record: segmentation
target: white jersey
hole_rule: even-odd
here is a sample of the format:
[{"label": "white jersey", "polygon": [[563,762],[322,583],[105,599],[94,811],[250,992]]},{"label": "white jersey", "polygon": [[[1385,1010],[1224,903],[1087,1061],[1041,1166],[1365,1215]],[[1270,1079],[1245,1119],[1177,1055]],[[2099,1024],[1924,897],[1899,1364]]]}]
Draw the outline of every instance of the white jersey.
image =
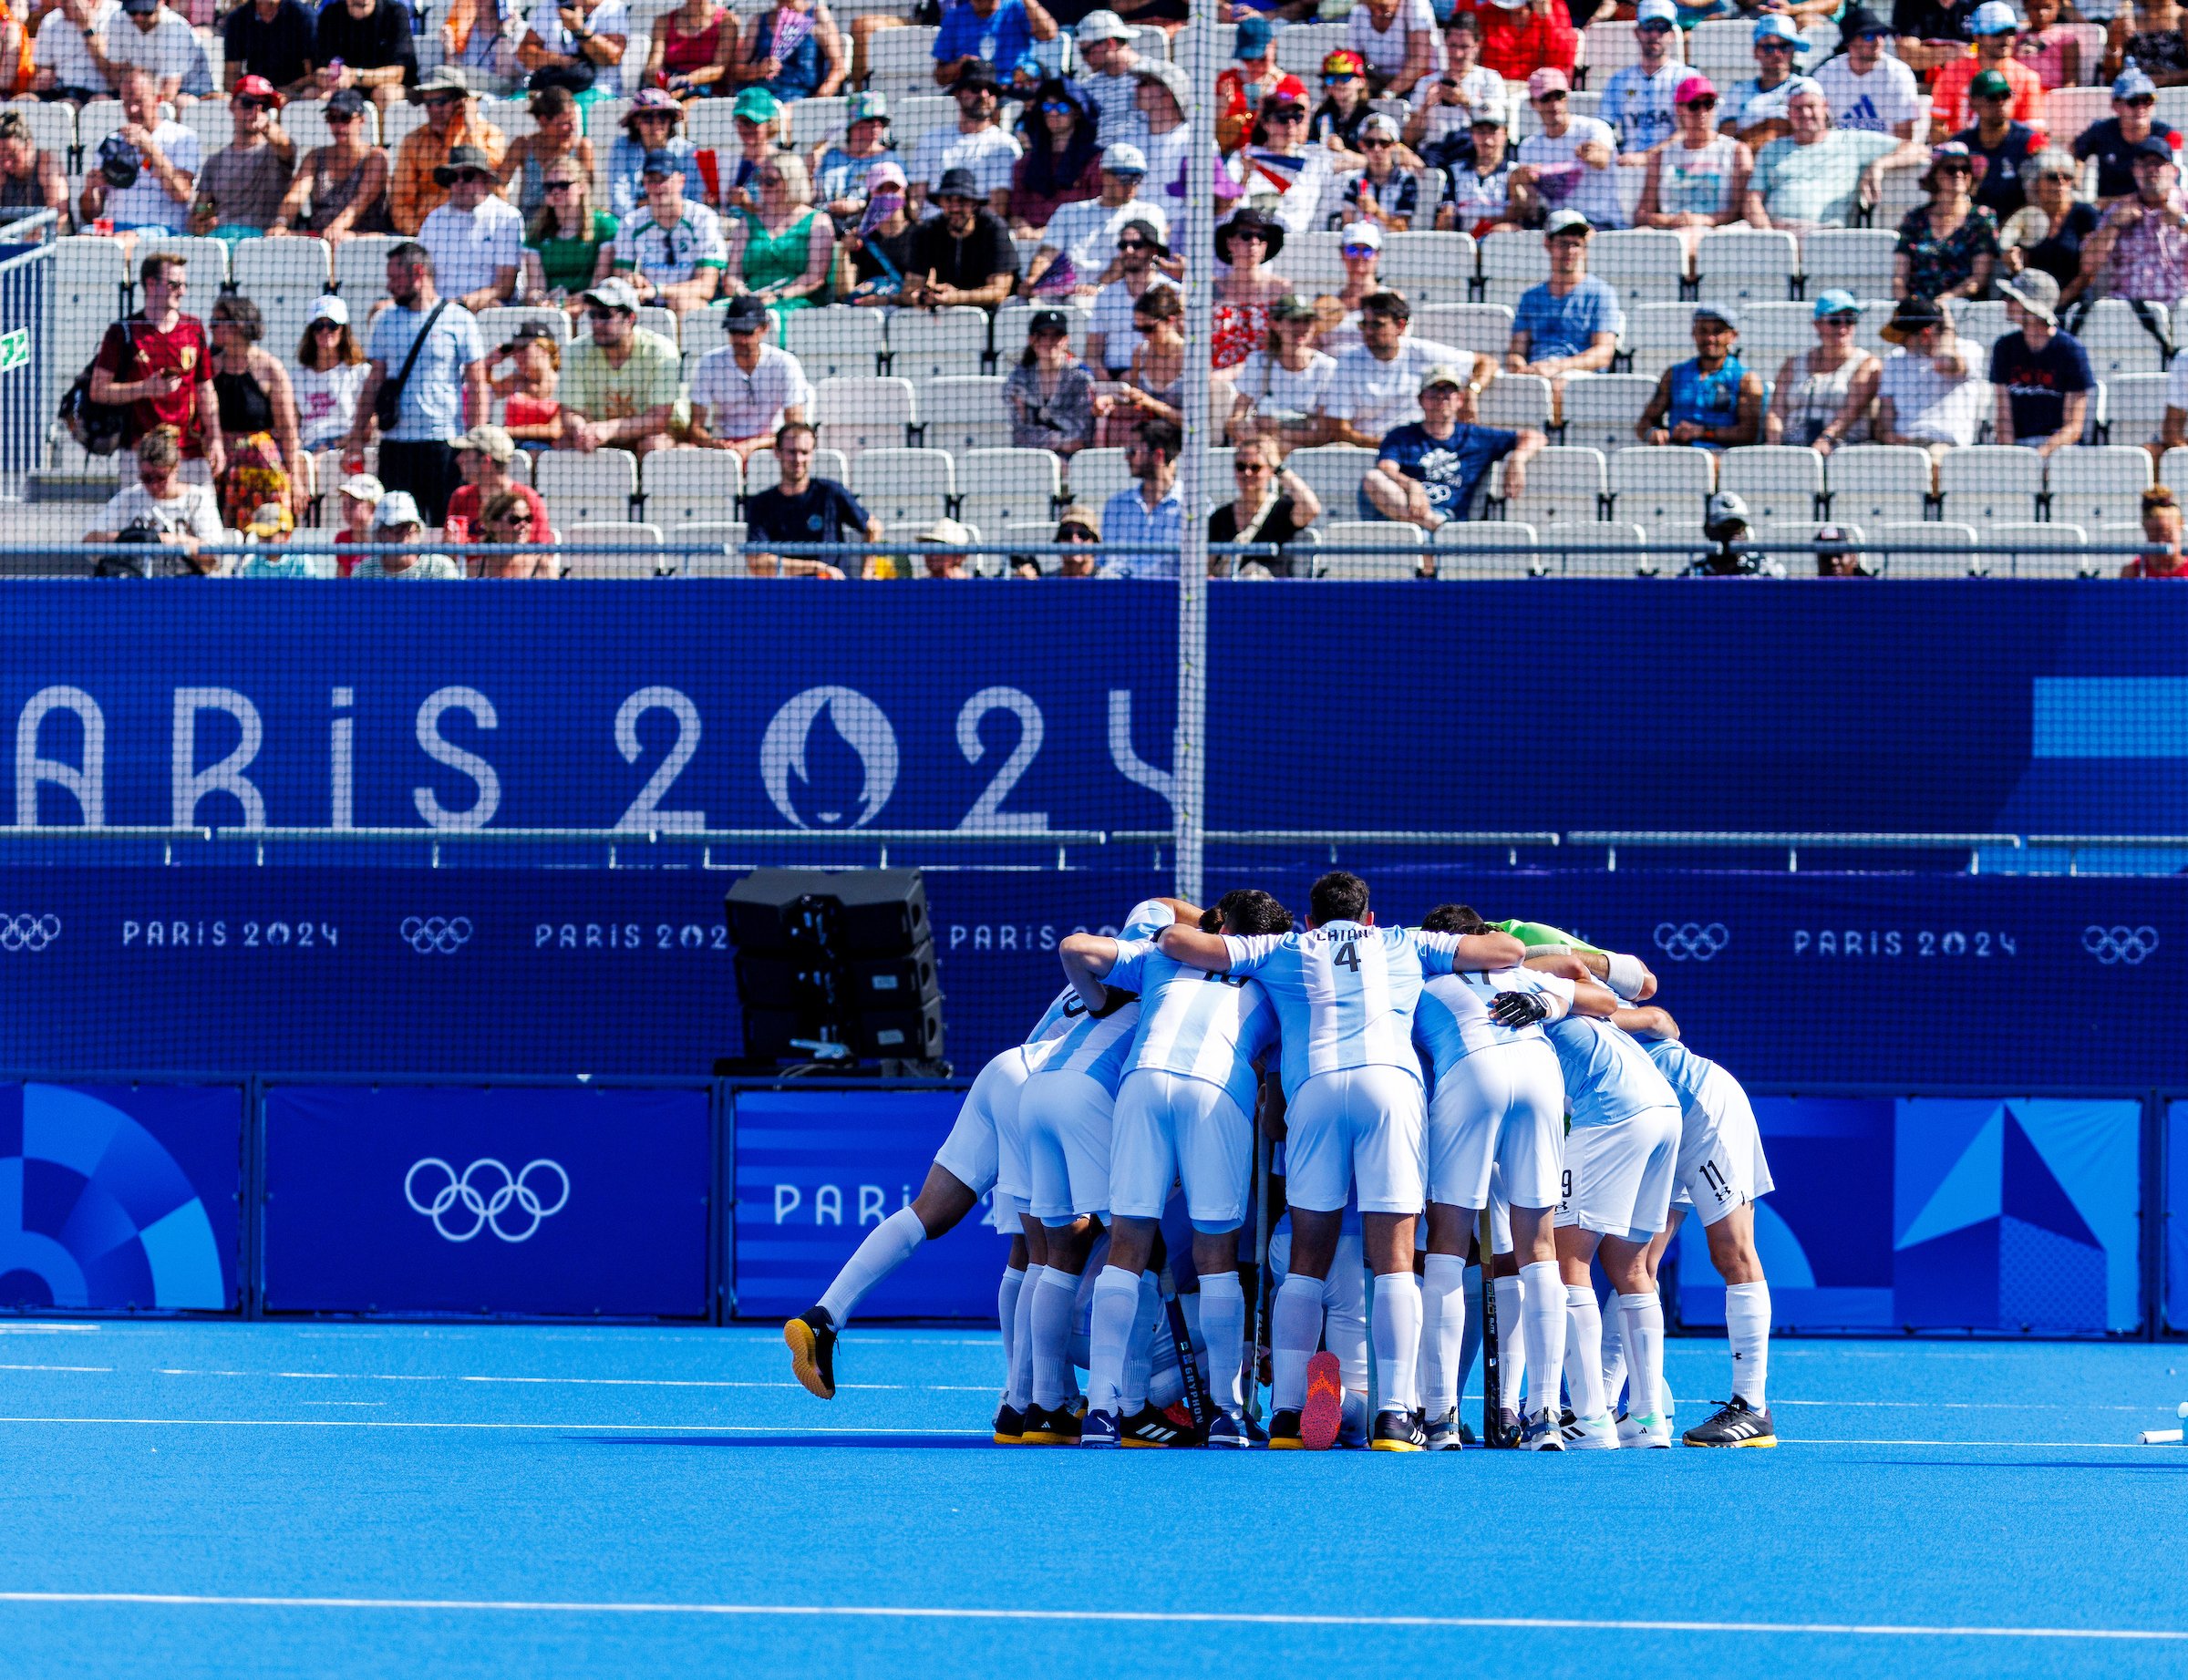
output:
[{"label": "white jersey", "polygon": [[1280,1036],[1275,1007],[1263,985],[1240,974],[1208,973],[1163,955],[1150,941],[1123,947],[1108,981],[1140,992],[1140,1023],[1129,1059],[1129,1070],[1152,1068],[1222,1086],[1244,1116],[1255,1112],[1256,1066],[1276,1045]]},{"label": "white jersey", "polygon": [[1136,1000],[1098,1019],[1081,1010],[1069,1025],[1038,1047],[1042,1058],[1030,1067],[1033,1077],[1063,1073],[1078,1073],[1093,1079],[1113,1098],[1127,1070],[1129,1055],[1140,1018],[1140,1005]]},{"label": "white jersey", "polygon": [[[1048,1007],[1024,1042],[1028,1047],[1056,1037],[1087,1012],[1087,1006],[1074,985],[1067,984]],[[1127,915],[1119,937],[1122,941],[1147,940],[1175,921],[1174,915],[1165,905],[1151,899],[1135,904]]]},{"label": "white jersey", "polygon": [[1568,1014],[1574,998],[1573,982],[1518,966],[1491,972],[1454,973],[1427,981],[1415,1013],[1414,1040],[1434,1083],[1467,1055],[1498,1045],[1545,1037],[1540,1023],[1514,1028],[1500,1025],[1490,1013],[1490,1004],[1500,992],[1527,992],[1547,997],[1553,1020]]},{"label": "white jersey", "polygon": [[1549,1027],[1546,1035],[1557,1055],[1564,1078],[1569,1110],[1574,1129],[1611,1125],[1655,1108],[1678,1108],[1678,1098],[1638,1042],[1605,1019],[1571,1015]]},{"label": "white jersey", "polygon": [[1613,74],[1605,90],[1598,116],[1616,132],[1622,152],[1644,152],[1671,138],[1677,128],[1674,99],[1677,88],[1695,73],[1689,66],[1674,60],[1664,65],[1652,77],[1640,63],[1630,64]]},{"label": "white jersey", "polygon": [[1894,133],[1901,123],[1913,121],[1920,113],[1919,88],[1912,69],[1897,57],[1884,55],[1867,76],[1856,75],[1847,57],[1842,55],[1826,61],[1813,75],[1830,106],[1833,128],[1886,134]]},{"label": "white jersey", "polygon": [[1283,1086],[1288,1098],[1316,1075],[1380,1066],[1399,1068],[1419,1080],[1421,1068],[1411,1044],[1413,1017],[1425,974],[1450,974],[1460,935],[1374,927],[1352,921],[1336,921],[1316,928],[1279,935],[1225,936],[1231,972],[1259,977],[1275,1005],[1281,1031]]}]

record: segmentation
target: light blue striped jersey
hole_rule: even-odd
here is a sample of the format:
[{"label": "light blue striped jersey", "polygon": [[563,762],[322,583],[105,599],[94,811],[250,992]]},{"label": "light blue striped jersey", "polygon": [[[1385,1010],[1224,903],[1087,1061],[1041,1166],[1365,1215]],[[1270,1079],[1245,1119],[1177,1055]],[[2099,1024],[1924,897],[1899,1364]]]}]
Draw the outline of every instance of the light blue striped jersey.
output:
[{"label": "light blue striped jersey", "polygon": [[1289,1098],[1314,1075],[1375,1066],[1394,1067],[1420,1078],[1420,1066],[1412,1046],[1412,1018],[1425,974],[1451,973],[1459,935],[1339,921],[1281,935],[1225,936],[1232,973],[1253,974],[1265,986],[1276,1010],[1283,1046],[1283,1085]]},{"label": "light blue striped jersey", "polygon": [[1539,993],[1560,998],[1568,1010],[1574,994],[1572,982],[1522,967],[1488,972],[1456,972],[1426,981],[1414,1016],[1414,1043],[1433,1084],[1466,1056],[1491,1046],[1544,1037],[1543,1026],[1535,1024],[1514,1029],[1499,1025],[1489,1014],[1490,1004],[1500,992]]},{"label": "light blue striped jersey", "polygon": [[1142,1011],[1137,1000],[1099,1019],[1086,1013],[1082,1005],[1065,1031],[1047,1043],[1045,1056],[1037,1063],[1028,1056],[1031,1077],[1067,1072],[1083,1074],[1096,1080],[1113,1098],[1129,1064],[1129,1055]]},{"label": "light blue striped jersey", "polygon": [[1646,1054],[1674,1090],[1683,1109],[1707,1111],[1702,1094],[1707,1080],[1724,1072],[1718,1064],[1687,1049],[1682,1043],[1673,1040],[1643,1040]]},{"label": "light blue striped jersey", "polygon": [[[1074,985],[1067,984],[1048,1006],[1023,1043],[1029,1046],[1059,1035],[1069,1024],[1086,1013],[1086,1006]],[[1120,941],[1132,942],[1150,940],[1164,927],[1171,925],[1175,919],[1169,908],[1151,899],[1133,905],[1118,937]]]},{"label": "light blue striped jersey", "polygon": [[1574,1014],[1547,1026],[1544,1032],[1559,1058],[1566,1089],[1568,1108],[1574,1128],[1605,1126],[1627,1118],[1653,1107],[1679,1108],[1678,1098],[1638,1042],[1606,1020]]},{"label": "light blue striped jersey", "polygon": [[1276,1044],[1279,1036],[1275,1009],[1264,986],[1242,975],[1205,972],[1163,955],[1151,941],[1121,944],[1108,983],[1141,993],[1140,1023],[1128,1059],[1128,1069],[1156,1069],[1221,1085],[1249,1119],[1255,1111],[1257,1077],[1255,1067]]}]

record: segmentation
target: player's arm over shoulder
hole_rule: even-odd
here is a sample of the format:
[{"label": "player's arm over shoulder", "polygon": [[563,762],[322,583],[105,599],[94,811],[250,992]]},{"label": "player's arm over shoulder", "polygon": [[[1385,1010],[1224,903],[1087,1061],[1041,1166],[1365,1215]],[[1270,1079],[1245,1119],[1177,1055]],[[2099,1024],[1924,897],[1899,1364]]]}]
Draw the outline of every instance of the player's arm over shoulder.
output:
[{"label": "player's arm over shoulder", "polygon": [[1162,931],[1156,941],[1161,953],[1177,962],[1213,973],[1234,969],[1248,972],[1263,964],[1282,936],[1275,935],[1233,936],[1201,932],[1196,926],[1174,925]]},{"label": "player's arm over shoulder", "polygon": [[1123,941],[1094,933],[1072,933],[1059,943],[1058,954],[1065,974],[1090,1009],[1099,1010],[1107,1004],[1105,980],[1114,977],[1120,986],[1135,984],[1146,955],[1154,948],[1151,941]]},{"label": "player's arm over shoulder", "polygon": [[1641,1007],[1619,1007],[1610,1017],[1614,1025],[1636,1037],[1676,1041],[1680,1039],[1680,1031],[1675,1019],[1663,1007],[1651,1005]]},{"label": "player's arm over shoulder", "polygon": [[1613,1021],[1624,1006],[1615,993],[1591,980],[1582,980],[1572,984],[1571,1014]]},{"label": "player's arm over shoulder", "polygon": [[1443,933],[1412,930],[1409,934],[1417,949],[1428,959],[1423,965],[1431,972],[1483,971],[1518,967],[1524,959],[1525,948],[1520,940],[1501,931],[1464,934]]}]

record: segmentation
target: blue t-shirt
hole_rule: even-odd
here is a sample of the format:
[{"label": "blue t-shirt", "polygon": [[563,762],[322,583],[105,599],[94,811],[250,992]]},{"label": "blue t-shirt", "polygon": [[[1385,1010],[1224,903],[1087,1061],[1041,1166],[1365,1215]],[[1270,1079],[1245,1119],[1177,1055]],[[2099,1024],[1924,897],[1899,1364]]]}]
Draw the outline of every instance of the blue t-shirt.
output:
[{"label": "blue t-shirt", "polygon": [[1511,452],[1520,439],[1512,431],[1460,422],[1448,438],[1434,438],[1419,422],[1396,428],[1384,438],[1378,459],[1394,462],[1405,476],[1423,483],[1430,509],[1454,520],[1466,518],[1478,487],[1494,462]]},{"label": "blue t-shirt", "polygon": [[2090,359],[2078,339],[2069,334],[2056,331],[2041,351],[2030,350],[2022,333],[2016,330],[1994,342],[1989,367],[1990,382],[2007,389],[2016,442],[2030,445],[2057,432],[2063,426],[2066,395],[2090,390],[2095,383]]},{"label": "blue t-shirt", "polygon": [[828,479],[811,479],[802,495],[789,497],[778,487],[771,487],[747,499],[748,542],[816,543],[863,540],[868,520],[866,511],[841,484]]},{"label": "blue t-shirt", "polygon": [[1607,283],[1590,274],[1564,297],[1554,297],[1547,282],[1522,294],[1515,314],[1514,331],[1529,334],[1528,361],[1578,356],[1590,348],[1595,336],[1600,333],[1622,334],[1625,323],[1615,291]]},{"label": "blue t-shirt", "polygon": [[993,13],[984,19],[964,0],[944,11],[932,54],[937,63],[947,63],[968,56],[984,61],[1006,74],[1033,45],[1029,21],[1021,0],[1000,0]]},{"label": "blue t-shirt", "polygon": [[433,329],[420,351],[401,392],[397,425],[387,437],[387,442],[452,441],[462,430],[462,397],[466,370],[486,355],[477,319],[460,304],[451,302],[435,316],[432,309],[387,308],[371,327],[367,355],[384,367],[387,380],[396,379],[428,319],[433,320]]},{"label": "blue t-shirt", "polygon": [[[1698,358],[1680,363],[1670,370],[1669,402],[1662,423],[1667,430],[1686,422],[1711,428],[1726,428],[1737,423],[1739,390],[1748,371],[1737,356],[1730,356],[1712,373],[1703,373]],[[1725,445],[1705,440],[1694,446],[1720,450]]]}]

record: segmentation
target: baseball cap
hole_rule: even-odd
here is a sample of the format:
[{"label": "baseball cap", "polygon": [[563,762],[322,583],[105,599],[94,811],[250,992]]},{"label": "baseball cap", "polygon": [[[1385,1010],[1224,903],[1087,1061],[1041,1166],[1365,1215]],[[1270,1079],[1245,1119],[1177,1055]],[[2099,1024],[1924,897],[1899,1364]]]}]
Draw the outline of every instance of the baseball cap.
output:
[{"label": "baseball cap", "polygon": [[363,114],[366,103],[364,97],[356,88],[339,89],[325,101],[325,110],[328,114],[357,117]]},{"label": "baseball cap", "polygon": [[1508,127],[1510,119],[1508,108],[1502,99],[1491,97],[1475,102],[1470,127],[1488,127],[1503,128]]},{"label": "baseball cap", "polygon": [[1233,58],[1239,60],[1260,58],[1267,50],[1272,37],[1272,26],[1266,17],[1255,15],[1244,17],[1237,23],[1234,37]]},{"label": "baseball cap", "polygon": [[159,8],[161,0],[123,0],[122,9],[127,13],[132,15],[149,15]]},{"label": "baseball cap", "polygon": [[1034,310],[1027,326],[1028,335],[1052,332],[1069,333],[1069,321],[1063,310],[1053,307],[1044,307]]},{"label": "baseball cap", "polygon": [[1362,220],[1347,224],[1340,232],[1340,247],[1365,245],[1379,251],[1385,246],[1380,226],[1372,222]]},{"label": "baseball cap", "polygon": [[2148,136],[2135,148],[2132,155],[2138,158],[2145,156],[2152,157],[2167,162],[2177,163],[2178,160],[2173,148],[2161,134],[2153,133]]},{"label": "baseball cap", "polygon": [[888,186],[893,186],[902,191],[909,186],[905,172],[900,164],[891,160],[882,160],[876,162],[870,168],[865,179],[865,189],[870,195]]},{"label": "baseball cap", "polygon": [[232,90],[234,98],[255,98],[269,101],[275,109],[282,108],[287,103],[285,96],[280,92],[263,76],[250,74],[239,77]]},{"label": "baseball cap", "polygon": [[376,523],[382,528],[392,528],[412,524],[422,526],[425,522],[414,497],[408,491],[386,492],[379,500]]},{"label": "baseball cap", "polygon": [[1797,50],[1806,44],[1789,15],[1782,14],[1768,14],[1758,20],[1752,32],[1751,39],[1754,44],[1760,44],[1767,40],[1779,39],[1792,43]]},{"label": "baseball cap", "polygon": [[1688,104],[1699,99],[1717,98],[1717,91],[1713,83],[1705,76],[1695,74],[1687,77],[1679,83],[1675,92],[1675,105]]},{"label": "baseball cap", "polygon": [[2143,98],[2155,99],[2157,91],[2156,85],[2151,77],[2139,68],[2132,68],[2124,72],[2116,78],[2111,88],[2111,98],[2116,101],[2128,101]]},{"label": "baseball cap", "polygon": [[643,160],[642,174],[648,176],[666,176],[683,172],[684,165],[675,153],[666,150],[653,150],[646,153]]},{"label": "baseball cap", "polygon": [[1576,231],[1584,233],[1593,232],[1592,223],[1584,214],[1575,210],[1566,209],[1553,213],[1544,223],[1545,238]]},{"label": "baseball cap", "polygon": [[351,320],[346,302],[343,298],[330,294],[323,295],[315,302],[309,320],[311,324],[325,321],[339,325],[347,325]]},{"label": "baseball cap", "polygon": [[1435,387],[1444,386],[1463,389],[1469,382],[1466,376],[1456,367],[1447,364],[1431,366],[1425,374],[1418,389],[1422,394]]},{"label": "baseball cap", "polygon": [[1736,522],[1745,524],[1749,519],[1749,510],[1742,498],[1734,492],[1719,491],[1711,495],[1706,505],[1705,527]]},{"label": "baseball cap", "polygon": [[1264,98],[1263,104],[1264,108],[1292,105],[1306,107],[1309,102],[1308,91],[1303,79],[1295,75],[1287,74],[1277,80]]},{"label": "baseball cap", "polygon": [[1783,84],[1784,95],[1787,101],[1804,95],[1823,96],[1822,87],[1815,78],[1806,76],[1793,76]]},{"label": "baseball cap", "polygon": [[1104,8],[1089,11],[1076,26],[1075,38],[1082,46],[1092,42],[1114,40],[1132,40],[1136,34],[1115,11]]},{"label": "baseball cap", "polygon": [[382,501],[386,492],[380,480],[374,475],[360,473],[347,478],[339,486],[339,493],[363,502],[377,505]]},{"label": "baseball cap", "polygon": [[1570,93],[1570,79],[1564,71],[1553,67],[1543,67],[1534,70],[1527,78],[1527,89],[1530,98],[1539,98],[1552,92]]},{"label": "baseball cap", "polygon": [[731,298],[724,309],[724,331],[733,334],[768,329],[771,322],[767,307],[760,298],[751,294],[740,294]]},{"label": "baseball cap", "polygon": [[633,96],[630,107],[622,119],[624,127],[629,127],[635,119],[648,112],[681,116],[681,107],[678,101],[663,88],[647,87]]},{"label": "baseball cap", "polygon": [[1268,305],[1268,314],[1272,320],[1297,320],[1316,319],[1317,313],[1312,302],[1304,295],[1295,293],[1279,297]]},{"label": "baseball cap", "polygon": [[294,518],[287,507],[280,503],[266,503],[258,508],[243,529],[247,534],[264,540],[290,535],[295,529]]},{"label": "baseball cap", "polygon": [[1861,305],[1851,291],[1834,288],[1824,292],[1815,300],[1811,311],[1811,319],[1819,320],[1836,315],[1859,314]]},{"label": "baseball cap", "polygon": [[459,175],[469,172],[493,175],[495,168],[493,160],[482,148],[468,145],[459,145],[449,150],[445,162],[433,170],[433,178],[437,184],[445,187],[453,185]]},{"label": "baseball cap", "polygon": [[1367,118],[1359,131],[1363,137],[1369,135],[1395,141],[1399,138],[1399,128],[1393,119],[1386,113],[1378,112]]},{"label": "baseball cap", "polygon": [[775,96],[763,88],[748,88],[737,96],[732,108],[733,118],[748,119],[759,123],[770,122],[779,116],[781,108]]},{"label": "baseball cap", "polygon": [[628,282],[614,277],[597,283],[580,294],[583,300],[604,307],[635,314],[639,306],[637,295]]},{"label": "baseball cap", "polygon": [[2061,290],[2059,281],[2046,271],[2030,266],[2010,279],[1997,282],[1997,288],[2005,297],[2019,304],[2029,312],[2052,325],[2058,325],[2057,310]]},{"label": "baseball cap", "polygon": [[1104,146],[1101,150],[1101,169],[1107,172],[1141,176],[1147,174],[1148,165],[1144,152],[1138,147],[1128,142],[1117,141]]},{"label": "baseball cap", "polygon": [[1677,15],[1676,5],[1669,0],[1641,0],[1635,19],[1636,25],[1654,21],[1670,23],[1676,27]]},{"label": "baseball cap", "polygon": [[1969,95],[1974,98],[2010,98],[2012,94],[2011,84],[2001,72],[1995,70],[1983,70],[1974,77],[1969,85]]},{"label": "baseball cap", "polygon": [[475,451],[484,454],[498,463],[506,464],[514,458],[515,445],[511,436],[501,426],[480,422],[459,436],[453,441],[452,448],[455,452]]},{"label": "baseball cap", "polygon": [[970,531],[956,520],[945,517],[938,519],[919,533],[914,541],[924,544],[960,547],[969,544],[973,540]]},{"label": "baseball cap", "polygon": [[1934,147],[1931,155],[1932,167],[1944,162],[1956,162],[1973,169],[1973,157],[1969,148],[1964,141],[1947,140]]},{"label": "baseball cap", "polygon": [[1705,301],[1695,305],[1691,314],[1694,321],[1715,320],[1722,323],[1737,332],[1740,325],[1740,319],[1736,308],[1731,304],[1717,302]]},{"label": "baseball cap", "polygon": [[1322,74],[1326,77],[1357,77],[1365,75],[1365,61],[1359,54],[1351,50],[1339,48],[1326,55],[1322,65]]},{"label": "baseball cap", "polygon": [[1972,36],[2015,33],[2019,27],[2018,20],[2012,6],[2002,0],[1986,0],[1969,16],[1966,26],[1967,33]]},{"label": "baseball cap", "polygon": [[1132,74],[1140,80],[1159,83],[1171,94],[1182,113],[1190,111],[1192,100],[1190,78],[1182,67],[1164,60],[1144,59],[1133,67]]},{"label": "baseball cap", "polygon": [[873,119],[891,121],[889,106],[885,93],[874,90],[861,92],[851,96],[847,108],[847,124]]},{"label": "baseball cap", "polygon": [[1881,335],[1888,343],[1902,344],[1931,328],[1946,325],[1949,317],[1935,301],[1917,295],[1900,300],[1891,319],[1881,330]]}]

